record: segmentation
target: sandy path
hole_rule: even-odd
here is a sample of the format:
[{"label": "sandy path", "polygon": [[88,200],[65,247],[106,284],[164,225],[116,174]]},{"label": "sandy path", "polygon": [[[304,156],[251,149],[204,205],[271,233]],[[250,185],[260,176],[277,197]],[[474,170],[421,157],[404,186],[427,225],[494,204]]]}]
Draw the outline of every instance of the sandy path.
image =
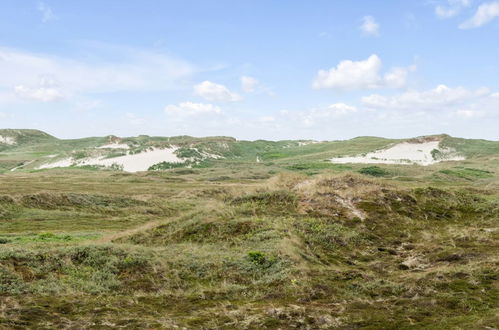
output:
[{"label": "sandy path", "polygon": [[97,243],[109,243],[117,239],[123,238],[124,237],[131,236],[137,233],[149,230],[164,224],[168,222],[168,220],[154,220],[156,221],[151,221],[134,228],[132,228],[122,231],[114,233],[107,235],[104,236],[95,241]]}]

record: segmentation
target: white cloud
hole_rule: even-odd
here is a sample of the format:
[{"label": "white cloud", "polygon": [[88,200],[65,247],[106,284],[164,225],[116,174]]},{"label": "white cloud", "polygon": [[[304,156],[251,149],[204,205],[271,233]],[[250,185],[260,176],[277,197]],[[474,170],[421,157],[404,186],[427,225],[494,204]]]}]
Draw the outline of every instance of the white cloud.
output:
[{"label": "white cloud", "polygon": [[223,85],[219,84],[209,81],[203,81],[203,82],[194,86],[194,94],[202,97],[209,101],[218,102],[232,102],[242,100],[241,96],[235,93],[231,92],[228,88]]},{"label": "white cloud", "polygon": [[357,108],[353,106],[348,105],[344,103],[334,103],[336,104],[332,104],[327,107],[327,111],[329,111],[333,113],[338,115],[342,115],[354,112],[358,111],[357,110]]},{"label": "white cloud", "polygon": [[406,83],[408,73],[416,70],[416,66],[413,65],[407,68],[400,68],[402,67],[393,68],[382,77],[380,73],[382,65],[381,59],[377,55],[373,54],[367,60],[359,61],[343,60],[334,68],[319,71],[316,78],[313,83],[313,88],[318,89],[328,88],[346,90],[384,88],[382,87],[398,88],[403,87]]},{"label": "white cloud", "polygon": [[[65,91],[65,95],[77,93],[97,93],[123,91],[138,91],[149,90],[158,91],[178,88],[179,83],[186,77],[190,76],[195,70],[189,63],[163,54],[120,47],[105,49],[91,48],[94,58],[85,60],[28,53],[10,49],[0,48],[0,89],[10,90],[17,86],[38,86],[42,80],[51,81],[56,81],[60,89]],[[105,56],[99,57],[100,52],[108,54],[112,53],[113,59],[105,59]],[[37,89],[33,87],[29,89]]]},{"label": "white cloud", "polygon": [[43,2],[39,2],[37,8],[40,12],[42,15],[42,22],[46,23],[47,22],[57,19],[57,17],[52,10],[47,4]]},{"label": "white cloud", "polygon": [[64,98],[63,94],[58,87],[55,81],[49,77],[41,77],[37,87],[30,87],[23,85],[18,85],[14,87],[14,94],[24,99],[36,101],[41,102],[51,102],[60,100]]},{"label": "white cloud", "polygon": [[472,110],[460,110],[456,111],[456,113],[459,117],[468,118],[472,118],[481,117],[483,114],[483,112]]},{"label": "white cloud", "polygon": [[259,82],[258,80],[252,77],[248,76],[243,76],[240,78],[241,82],[241,87],[243,91],[247,93],[251,93],[255,92],[255,90]]},{"label": "white cloud", "polygon": [[7,114],[6,113],[0,112],[0,118],[6,118],[7,116]]},{"label": "white cloud", "polygon": [[385,85],[388,87],[399,88],[406,86],[407,77],[410,72],[413,72],[417,70],[416,65],[412,65],[408,67],[395,67],[393,68],[384,75],[384,79]]},{"label": "white cloud", "polygon": [[482,26],[490,22],[499,16],[499,2],[494,2],[485,3],[479,6],[475,14],[469,19],[461,24],[458,28],[464,29],[468,29],[477,28]]},{"label": "white cloud", "polygon": [[276,118],[272,116],[264,116],[259,118],[259,121],[264,123],[275,122],[276,120]]},{"label": "white cloud", "polygon": [[365,34],[371,36],[379,36],[379,25],[374,18],[375,17],[369,16],[364,16],[362,20],[362,25],[361,23],[360,30]]},{"label": "white cloud", "polygon": [[353,89],[366,88],[375,88],[379,82],[379,73],[381,66],[381,59],[376,55],[371,55],[367,60],[359,61],[343,60],[334,68],[327,70],[320,70],[312,86],[317,89],[324,88]]},{"label": "white cloud", "polygon": [[202,114],[217,114],[221,113],[221,108],[212,104],[199,103],[189,102],[183,102],[176,105],[167,105],[165,108],[165,112],[169,114],[191,115]]},{"label": "white cloud", "polygon": [[59,90],[55,88],[51,87],[30,88],[22,85],[17,85],[19,86],[15,86],[14,90],[17,95],[25,99],[28,99],[36,101],[45,102],[50,102],[59,100],[63,98],[63,96]]},{"label": "white cloud", "polygon": [[428,91],[408,91],[396,96],[384,96],[377,94],[364,97],[361,100],[364,106],[374,109],[395,110],[438,110],[447,107],[454,107],[478,100],[482,98],[490,96],[490,91],[486,88],[481,88],[473,91],[461,87],[451,88],[444,85],[440,85],[433,89]]},{"label": "white cloud", "polygon": [[440,18],[445,19],[453,17],[459,14],[463,8],[469,7],[471,4],[471,0],[447,0],[447,1],[446,5],[439,5],[435,7],[435,14]]}]

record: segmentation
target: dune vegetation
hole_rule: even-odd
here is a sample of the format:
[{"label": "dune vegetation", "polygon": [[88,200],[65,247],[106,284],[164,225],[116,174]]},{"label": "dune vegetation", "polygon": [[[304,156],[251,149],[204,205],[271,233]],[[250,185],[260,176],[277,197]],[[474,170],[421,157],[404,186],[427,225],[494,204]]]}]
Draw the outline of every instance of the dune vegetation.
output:
[{"label": "dune vegetation", "polygon": [[[0,135],[13,136],[19,142],[0,148],[0,206],[0,328],[89,328],[284,329],[293,328],[316,329],[498,329],[498,300],[499,142],[440,137],[443,145],[461,153],[466,159],[423,166],[412,164],[333,164],[329,158],[367,153],[402,141],[365,137],[344,141],[313,143],[305,141],[239,141],[229,138],[155,138],[145,137],[114,139],[109,137],[77,140],[59,140],[42,133],[19,138],[20,131],[0,131]],[[127,173],[118,168],[80,167],[37,169],[36,165],[51,159],[63,158],[78,152],[103,155],[107,148],[96,149],[111,142],[130,145],[130,152],[140,152],[140,148],[175,146],[181,151],[177,156],[189,160],[185,167],[161,164],[147,172]]]}]

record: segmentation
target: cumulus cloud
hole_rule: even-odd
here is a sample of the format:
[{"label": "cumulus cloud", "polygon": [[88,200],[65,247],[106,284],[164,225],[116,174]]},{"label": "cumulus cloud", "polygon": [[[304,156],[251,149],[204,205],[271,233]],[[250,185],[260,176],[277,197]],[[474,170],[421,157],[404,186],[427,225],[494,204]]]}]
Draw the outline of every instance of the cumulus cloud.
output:
[{"label": "cumulus cloud", "polygon": [[406,84],[407,78],[409,73],[412,72],[416,71],[416,65],[412,65],[408,67],[395,67],[391,69],[384,76],[384,82],[387,87],[400,88],[405,86]]},{"label": "cumulus cloud", "polygon": [[223,85],[219,84],[209,81],[203,81],[203,82],[194,86],[194,94],[204,98],[209,101],[216,102],[232,102],[242,100],[241,96],[235,93],[231,92],[228,88]]},{"label": "cumulus cloud", "polygon": [[42,14],[42,22],[46,23],[47,22],[57,19],[57,17],[54,13],[52,9],[47,4],[43,2],[39,2],[37,6],[38,11]]},{"label": "cumulus cloud", "polygon": [[374,17],[370,16],[364,16],[362,20],[362,25],[361,23],[360,30],[365,34],[371,36],[379,36],[379,25],[376,21]]},{"label": "cumulus cloud", "polygon": [[484,97],[490,97],[490,91],[486,88],[482,88],[475,90],[469,90],[463,87],[451,88],[445,85],[440,85],[433,89],[426,91],[408,91],[396,96],[386,96],[375,94],[361,98],[361,101],[364,106],[374,109],[405,110],[437,110],[446,107],[454,107],[466,104],[480,99]]},{"label": "cumulus cloud", "polygon": [[435,7],[435,14],[440,18],[445,19],[453,17],[459,14],[462,9],[470,6],[471,4],[471,0],[447,0],[446,4],[444,5],[440,4]]},{"label": "cumulus cloud", "polygon": [[368,59],[360,61],[344,60],[340,62],[337,66],[328,70],[319,70],[318,74],[313,83],[313,88],[318,89],[330,88],[331,89],[349,90],[360,89],[371,89],[387,87],[392,88],[398,88],[403,87],[406,83],[407,77],[409,73],[416,70],[415,65],[405,68],[399,67],[390,69],[383,77],[380,72],[382,65],[381,59],[374,53]]},{"label": "cumulus cloud", "polygon": [[243,91],[247,93],[251,93],[255,92],[255,90],[259,82],[258,80],[252,77],[248,76],[243,76],[240,78],[241,82],[241,87]]},{"label": "cumulus cloud", "polygon": [[490,22],[499,16],[499,2],[494,2],[485,3],[479,6],[475,14],[471,18],[464,22],[459,26],[462,29],[468,29],[477,28],[482,26]]},{"label": "cumulus cloud", "polygon": [[[0,48],[0,88],[9,90],[21,85],[20,92],[24,95],[28,88],[32,94],[50,94],[54,97],[56,93],[47,86],[36,87],[44,77],[50,77],[51,80],[56,81],[65,94],[84,93],[100,93],[122,91],[165,90],[178,88],[179,82],[192,74],[195,70],[193,66],[186,62],[163,54],[121,47],[116,47],[112,49],[104,49],[103,53],[113,53],[114,59],[99,58],[100,49],[91,49],[95,57],[91,60],[85,60],[36,54],[10,49]],[[36,93],[33,90],[46,88]]]},{"label": "cumulus cloud", "polygon": [[212,104],[201,103],[187,102],[182,102],[177,105],[167,105],[165,108],[165,112],[168,114],[193,115],[202,114],[221,114],[221,108]]}]

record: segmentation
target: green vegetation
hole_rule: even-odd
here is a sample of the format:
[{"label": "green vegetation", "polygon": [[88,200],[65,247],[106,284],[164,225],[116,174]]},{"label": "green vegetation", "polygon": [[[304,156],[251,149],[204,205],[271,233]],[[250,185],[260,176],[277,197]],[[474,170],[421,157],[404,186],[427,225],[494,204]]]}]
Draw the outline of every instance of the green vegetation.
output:
[{"label": "green vegetation", "polygon": [[[6,164],[0,182],[0,328],[88,328],[297,329],[478,329],[497,328],[498,275],[497,271],[499,202],[498,157],[489,143],[470,142],[472,146],[460,146],[461,150],[473,150],[473,157],[461,162],[444,162],[429,166],[393,165],[332,164],[324,161],[336,155],[362,153],[387,144],[392,140],[365,137],[346,141],[306,144],[290,141],[238,141],[224,137],[200,139],[188,137],[157,138],[141,136],[122,140],[138,149],[158,145],[182,145],[187,158],[197,158],[190,150],[221,155],[225,159],[206,159],[183,169],[160,164],[150,172],[134,173],[78,168],[32,171],[28,168],[11,172]],[[72,153],[66,143],[87,151],[116,137],[64,141],[40,135],[41,144],[10,147],[0,158],[31,160],[36,150],[43,155],[54,154],[54,145]]]},{"label": "green vegetation", "polygon": [[362,168],[358,171],[359,173],[371,176],[380,177],[388,175],[389,173],[388,171],[384,169],[377,166],[369,166],[371,167],[366,167]]},{"label": "green vegetation", "polygon": [[450,169],[445,169],[438,172],[441,173],[451,176],[454,176],[460,178],[472,180],[474,178],[489,178],[493,176],[493,174],[491,171],[483,170],[472,168],[458,167],[457,167]]}]

